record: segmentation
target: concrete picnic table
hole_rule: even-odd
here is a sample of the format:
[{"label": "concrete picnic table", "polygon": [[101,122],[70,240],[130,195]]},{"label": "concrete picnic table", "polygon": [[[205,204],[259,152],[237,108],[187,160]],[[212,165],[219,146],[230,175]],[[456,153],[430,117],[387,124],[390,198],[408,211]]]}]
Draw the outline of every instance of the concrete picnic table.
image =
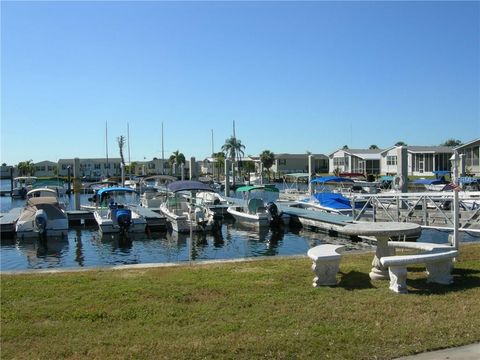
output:
[{"label": "concrete picnic table", "polygon": [[377,241],[376,252],[372,264],[372,268],[369,275],[372,280],[389,279],[388,268],[383,267],[379,259],[384,256],[392,255],[388,245],[389,237],[398,236],[419,236],[421,232],[421,226],[417,224],[405,222],[363,222],[345,225],[342,230],[345,234],[361,236],[371,236],[375,237]]}]

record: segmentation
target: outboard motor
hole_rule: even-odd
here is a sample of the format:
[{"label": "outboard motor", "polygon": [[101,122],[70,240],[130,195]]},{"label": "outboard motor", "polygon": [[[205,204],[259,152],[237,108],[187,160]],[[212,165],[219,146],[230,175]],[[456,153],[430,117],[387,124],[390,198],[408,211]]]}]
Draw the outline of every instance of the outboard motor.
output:
[{"label": "outboard motor", "polygon": [[47,215],[43,209],[40,209],[36,211],[34,219],[34,230],[43,236],[46,234],[47,220]]},{"label": "outboard motor", "polygon": [[273,222],[278,223],[276,222],[281,222],[281,214],[278,209],[277,205],[273,202],[268,202],[267,205],[267,209],[268,211],[272,217]]},{"label": "outboard motor", "polygon": [[126,233],[128,232],[131,225],[132,224],[131,211],[130,209],[117,209],[115,213],[117,224],[119,225],[121,234],[122,233]]}]

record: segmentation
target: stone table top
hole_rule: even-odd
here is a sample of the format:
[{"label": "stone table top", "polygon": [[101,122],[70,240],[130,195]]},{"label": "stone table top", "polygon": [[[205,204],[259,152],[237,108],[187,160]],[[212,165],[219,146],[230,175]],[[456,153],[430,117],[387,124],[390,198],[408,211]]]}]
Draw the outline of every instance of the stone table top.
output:
[{"label": "stone table top", "polygon": [[408,236],[413,235],[417,235],[421,233],[421,226],[417,224],[413,223],[399,222],[361,222],[363,223],[348,224],[343,227],[342,232],[350,235],[369,236],[399,236],[404,235]]}]

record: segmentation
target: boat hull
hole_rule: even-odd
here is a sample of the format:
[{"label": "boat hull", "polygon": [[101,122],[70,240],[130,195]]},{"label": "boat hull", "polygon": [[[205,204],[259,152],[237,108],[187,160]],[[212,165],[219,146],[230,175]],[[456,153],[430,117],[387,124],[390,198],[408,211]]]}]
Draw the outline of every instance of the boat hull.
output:
[{"label": "boat hull", "polygon": [[[121,230],[120,226],[114,220],[109,218],[103,214],[101,210],[95,210],[94,213],[94,217],[98,225],[99,229],[102,233],[119,233]],[[147,224],[145,219],[136,213],[132,211],[132,215],[131,224],[128,230],[129,233],[140,233],[145,232],[146,226]]]},{"label": "boat hull", "polygon": [[242,212],[242,208],[234,207],[228,207],[227,212],[232,216],[233,216],[235,220],[242,224],[262,227],[269,226],[271,221],[271,217],[266,213],[249,214],[243,211]]}]

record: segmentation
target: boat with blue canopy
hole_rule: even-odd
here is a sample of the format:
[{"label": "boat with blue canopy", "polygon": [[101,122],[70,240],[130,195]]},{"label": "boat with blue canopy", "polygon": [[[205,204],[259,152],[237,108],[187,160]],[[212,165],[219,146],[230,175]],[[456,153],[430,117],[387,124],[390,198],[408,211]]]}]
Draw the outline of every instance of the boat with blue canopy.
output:
[{"label": "boat with blue canopy", "polygon": [[[352,215],[352,202],[346,194],[352,194],[351,185],[352,187],[355,183],[353,179],[336,176],[327,176],[316,178],[311,180],[311,183],[320,186],[315,187],[315,192],[311,196],[298,200],[295,205],[297,207],[331,213],[346,215]],[[350,188],[333,187],[327,186],[330,184],[348,184]],[[355,208],[361,209],[365,203],[357,200],[355,203]]]}]

